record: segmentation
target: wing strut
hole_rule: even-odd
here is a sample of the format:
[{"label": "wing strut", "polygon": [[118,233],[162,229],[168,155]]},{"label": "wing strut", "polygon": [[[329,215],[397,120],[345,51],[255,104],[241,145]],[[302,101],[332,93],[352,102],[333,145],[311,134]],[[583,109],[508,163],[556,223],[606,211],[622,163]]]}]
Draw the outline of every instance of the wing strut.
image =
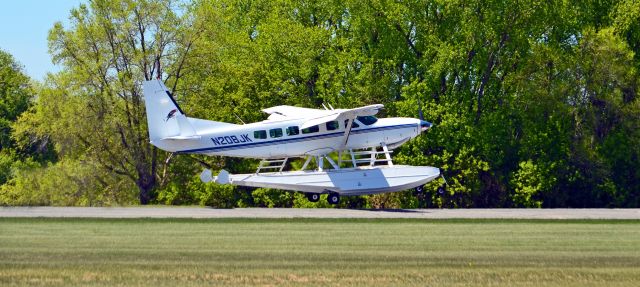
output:
[{"label": "wing strut", "polygon": [[343,136],[343,140],[344,139],[339,149],[340,150],[344,150],[344,149],[346,146],[349,138],[355,117],[355,116],[351,118],[347,118],[347,124],[345,128],[345,132]]}]

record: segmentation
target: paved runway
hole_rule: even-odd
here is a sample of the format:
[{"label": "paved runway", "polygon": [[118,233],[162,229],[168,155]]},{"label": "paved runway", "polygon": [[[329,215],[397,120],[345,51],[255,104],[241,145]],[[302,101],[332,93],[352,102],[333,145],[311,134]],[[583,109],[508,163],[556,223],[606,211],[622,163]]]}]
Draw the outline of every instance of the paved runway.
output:
[{"label": "paved runway", "polygon": [[441,219],[470,218],[485,219],[489,218],[494,219],[633,219],[640,220],[640,209],[417,209],[383,210],[331,209],[264,208],[215,209],[204,207],[171,207],[155,206],[153,207],[0,207],[0,217],[47,217],[52,218],[61,217],[84,218],[408,218]]}]

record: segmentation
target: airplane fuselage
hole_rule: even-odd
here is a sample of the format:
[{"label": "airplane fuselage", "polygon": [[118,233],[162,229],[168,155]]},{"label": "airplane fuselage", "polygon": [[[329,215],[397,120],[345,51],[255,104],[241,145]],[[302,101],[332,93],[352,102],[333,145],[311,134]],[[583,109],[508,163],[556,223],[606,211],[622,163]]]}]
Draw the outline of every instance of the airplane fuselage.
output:
[{"label": "airplane fuselage", "polygon": [[377,119],[370,117],[374,122],[362,122],[358,120],[353,121],[358,127],[353,126],[348,136],[345,132],[348,123],[344,121],[335,121],[322,124],[305,129],[300,129],[305,119],[297,119],[276,121],[272,120],[242,125],[232,125],[207,131],[199,131],[200,139],[185,142],[168,139],[155,141],[153,144],[163,149],[179,153],[194,153],[210,155],[252,158],[273,158],[313,156],[320,156],[339,150],[369,148],[384,145],[394,148],[410,139],[419,135],[421,131],[421,121],[413,118],[387,118]]}]

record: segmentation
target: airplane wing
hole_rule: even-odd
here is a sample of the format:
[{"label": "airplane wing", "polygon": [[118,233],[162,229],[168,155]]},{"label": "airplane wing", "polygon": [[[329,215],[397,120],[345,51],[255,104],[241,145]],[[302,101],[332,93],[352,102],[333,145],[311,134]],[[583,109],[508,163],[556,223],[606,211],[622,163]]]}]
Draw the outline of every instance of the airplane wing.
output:
[{"label": "airplane wing", "polygon": [[270,115],[269,119],[273,119],[298,118],[305,118],[311,116],[322,116],[334,111],[306,108],[292,106],[282,105],[261,110]]},{"label": "airplane wing", "polygon": [[350,119],[351,120],[359,116],[369,116],[377,114],[379,110],[385,107],[381,104],[377,104],[358,108],[350,109],[328,110],[327,113],[321,114],[317,116],[313,116],[305,121],[300,128],[302,129],[321,124],[329,121]]},{"label": "airplane wing", "polygon": [[282,105],[261,110],[271,116],[268,118],[273,120],[291,118],[298,118],[307,119],[301,127],[304,128],[339,119],[346,119],[353,118],[360,116],[375,115],[384,105],[379,104],[351,109],[345,109],[325,110]]}]

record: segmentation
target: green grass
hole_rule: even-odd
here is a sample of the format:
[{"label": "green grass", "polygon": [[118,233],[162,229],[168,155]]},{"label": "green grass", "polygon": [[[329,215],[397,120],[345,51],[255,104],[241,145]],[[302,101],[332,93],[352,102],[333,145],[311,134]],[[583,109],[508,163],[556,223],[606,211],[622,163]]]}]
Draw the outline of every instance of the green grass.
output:
[{"label": "green grass", "polygon": [[448,286],[640,286],[640,221],[604,221],[432,220],[324,220],[301,219],[171,220],[145,219],[123,220],[69,219],[0,219],[0,286],[34,285],[59,286],[121,285],[126,286],[296,285],[385,286],[393,285]]}]

